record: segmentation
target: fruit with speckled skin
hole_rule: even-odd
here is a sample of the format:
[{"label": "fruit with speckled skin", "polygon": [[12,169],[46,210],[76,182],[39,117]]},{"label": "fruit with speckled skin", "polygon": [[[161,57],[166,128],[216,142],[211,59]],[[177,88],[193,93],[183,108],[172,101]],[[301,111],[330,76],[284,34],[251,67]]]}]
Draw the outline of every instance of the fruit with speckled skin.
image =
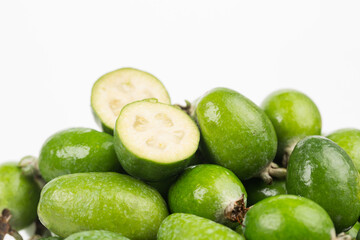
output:
[{"label": "fruit with speckled skin", "polygon": [[236,91],[224,88],[216,88],[208,92],[197,101],[193,115],[197,122],[201,133],[200,150],[203,156],[211,162],[225,167],[231,170],[242,180],[248,179],[260,173],[274,159],[277,148],[277,137],[272,123],[263,111],[251,101]]},{"label": "fruit with speckled skin", "polygon": [[334,226],[327,212],[314,202],[305,198],[292,195],[279,195],[277,196],[267,198],[255,204],[246,214],[244,222],[244,235],[247,240],[265,240],[282,239],[301,240],[305,239],[324,240],[330,240],[335,234]]},{"label": "fruit with speckled skin", "polygon": [[93,86],[91,94],[91,105],[95,119],[99,126],[106,132],[112,134],[117,117],[124,106],[129,103],[140,100],[151,98],[156,98],[160,102],[170,104],[170,98],[168,93],[163,84],[155,77],[149,73],[133,68],[123,68],[107,73],[98,79]]},{"label": "fruit with speckled skin", "polygon": [[88,128],[71,128],[56,133],[48,138],[42,147],[39,159],[39,169],[42,176],[47,182],[59,176],[67,174],[85,172],[107,172],[120,171],[121,167],[117,159],[116,154],[114,149],[113,138],[111,135]]},{"label": "fruit with speckled skin", "polygon": [[358,171],[360,172],[360,130],[356,129],[340,129],[327,136],[328,138],[336,143],[347,152],[348,156],[349,155]]},{"label": "fruit with speckled skin", "polygon": [[148,100],[139,101],[128,104],[122,110],[116,122],[114,134],[114,140],[115,150],[122,166],[127,173],[137,178],[143,179],[145,181],[159,181],[167,179],[176,175],[183,171],[192,161],[198,148],[200,137],[199,131],[193,120],[185,113],[176,107],[159,102],[155,99],[146,99]]},{"label": "fruit with speckled skin", "polygon": [[285,179],[278,179],[274,178],[271,184],[266,184],[262,179],[256,178],[254,178],[243,182],[247,193],[247,205],[250,206],[266,198],[278,195],[285,194],[286,194],[286,183]]},{"label": "fruit with speckled skin", "polygon": [[63,240],[128,240],[130,239],[121,235],[121,234],[103,230],[94,230],[90,231],[86,231],[73,234]]},{"label": "fruit with speckled skin", "polygon": [[356,238],[358,231],[359,233],[360,227],[360,223],[358,222],[356,222],[354,226],[348,231],[345,233],[349,235],[354,239]]},{"label": "fruit with speckled skin", "polygon": [[277,91],[268,96],[262,103],[262,107],[267,115],[270,119],[276,131],[278,142],[278,146],[277,159],[282,159],[283,155],[287,153],[287,158],[298,141],[307,136],[314,135],[321,135],[321,126],[322,126],[320,113],[314,102],[307,96],[299,91],[286,89]]},{"label": "fruit with speckled skin", "polygon": [[151,239],[155,239],[159,226],[162,221],[168,214],[166,203],[158,192],[144,183],[129,176],[117,173],[79,173],[75,174],[65,175],[57,178],[48,183],[43,189],[38,207],[38,212],[39,218],[43,225],[56,234],[62,237],[66,237],[74,233],[87,230],[106,230],[119,233],[133,240]]},{"label": "fruit with speckled skin", "polygon": [[38,240],[62,240],[64,239],[59,237],[53,236],[51,237],[41,238]]},{"label": "fruit with speckled skin", "polygon": [[25,176],[22,172],[21,168],[15,164],[11,163],[7,163],[0,166],[0,213],[5,208],[9,209],[12,215],[12,217],[10,221],[10,225],[15,229],[20,230],[25,227],[29,225],[36,220],[37,216],[36,209],[39,199],[40,195],[40,188],[36,183],[33,178]]},{"label": "fruit with speckled skin", "polygon": [[190,214],[180,213],[174,213],[167,217],[162,223],[159,230],[157,237],[158,240],[198,240],[202,239],[211,240],[226,240],[230,239],[235,240],[245,240],[242,236],[230,229],[222,225],[207,219]]},{"label": "fruit with speckled skin", "polygon": [[203,164],[201,165],[193,166],[186,169],[185,171],[171,187],[169,191],[168,200],[170,211],[174,213],[189,213],[212,220],[230,227],[235,227],[239,224],[231,221],[226,217],[225,209],[243,197],[246,205],[246,198],[247,194],[243,185],[236,175],[226,168],[217,165],[209,164]]},{"label": "fruit with speckled skin", "polygon": [[305,197],[314,201],[324,208],[328,213],[333,221],[337,232],[345,231],[355,224],[360,214],[360,179],[359,174],[351,159],[342,148],[332,141],[324,137],[318,136],[311,136],[299,141],[291,155],[289,161],[286,186],[288,193]]}]

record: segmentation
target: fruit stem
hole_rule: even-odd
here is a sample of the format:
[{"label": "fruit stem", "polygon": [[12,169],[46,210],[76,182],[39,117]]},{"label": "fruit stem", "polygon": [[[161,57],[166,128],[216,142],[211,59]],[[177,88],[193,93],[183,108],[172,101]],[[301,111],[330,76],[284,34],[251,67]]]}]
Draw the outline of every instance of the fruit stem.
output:
[{"label": "fruit stem", "polygon": [[241,198],[238,200],[229,204],[225,209],[224,212],[225,217],[229,220],[233,222],[237,222],[241,225],[243,226],[243,221],[247,212],[250,208],[246,208],[246,202],[245,204],[244,194],[242,194]]},{"label": "fruit stem", "polygon": [[352,240],[352,237],[351,236],[346,234],[347,233],[341,232],[343,233],[338,234],[334,240]]},{"label": "fruit stem", "polygon": [[3,208],[2,214],[0,218],[0,240],[3,240],[7,234],[11,235],[16,240],[23,240],[23,239],[19,233],[11,227],[10,223],[9,223],[12,216],[10,210],[5,208],[4,210]]},{"label": "fruit stem", "polygon": [[259,174],[258,178],[259,176],[265,183],[269,185],[272,184],[273,180],[273,177],[281,179],[286,178],[287,172],[286,168],[280,168],[276,163],[272,162]]},{"label": "fruit stem", "polygon": [[51,232],[37,219],[35,222],[35,224],[36,226],[34,235],[29,239],[31,240],[37,240],[45,237],[49,237],[51,236]]},{"label": "fruit stem", "polygon": [[191,101],[185,100],[186,105],[175,104],[173,105],[178,107],[191,117],[192,117],[195,109],[194,110],[194,105],[189,102]]},{"label": "fruit stem", "polygon": [[298,141],[299,140],[295,140],[291,141],[284,149],[284,152],[282,160],[282,164],[284,168],[288,168],[287,167],[289,160],[290,156],[296,145]]},{"label": "fruit stem", "polygon": [[38,160],[36,157],[28,155],[28,156],[23,157],[20,161],[18,165],[22,170],[23,174],[30,177],[33,177],[36,183],[39,185],[40,189],[42,189],[46,183],[42,177],[39,170],[38,164]]}]

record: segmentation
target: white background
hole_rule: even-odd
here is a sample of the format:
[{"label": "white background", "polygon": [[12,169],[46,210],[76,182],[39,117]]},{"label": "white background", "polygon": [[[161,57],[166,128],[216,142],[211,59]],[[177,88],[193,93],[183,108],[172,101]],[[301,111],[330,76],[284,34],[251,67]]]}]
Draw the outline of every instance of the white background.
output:
[{"label": "white background", "polygon": [[170,93],[173,103],[182,103],[184,99],[193,100],[209,89],[219,86],[233,88],[259,104],[271,92],[280,88],[294,88],[306,93],[317,103],[323,118],[323,129],[325,134],[342,127],[360,127],[360,99],[360,1],[208,1],[183,0],[179,1],[119,1],[72,1],[0,0],[0,162],[19,159],[27,154],[38,155],[41,146],[47,137],[57,131],[68,127],[81,126],[99,129],[93,120],[90,108],[90,90],[96,79],[105,73],[126,66],[135,67],[152,73],[162,81]]}]

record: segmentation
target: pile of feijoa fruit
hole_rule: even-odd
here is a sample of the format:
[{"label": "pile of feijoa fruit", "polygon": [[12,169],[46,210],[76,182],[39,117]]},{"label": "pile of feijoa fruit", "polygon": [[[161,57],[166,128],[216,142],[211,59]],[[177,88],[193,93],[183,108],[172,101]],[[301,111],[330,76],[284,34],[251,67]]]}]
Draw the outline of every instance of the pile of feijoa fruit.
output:
[{"label": "pile of feijoa fruit", "polygon": [[82,127],[66,129],[55,133],[44,142],[38,157],[26,156],[17,163],[8,163],[0,165],[0,240],[7,234],[17,239],[22,239],[18,231],[35,222],[36,231],[32,239],[99,240],[153,240],[208,240],[242,239],[253,240],[284,239],[288,240],[305,239],[323,240],[348,239],[360,239],[358,219],[360,215],[360,129],[341,129],[322,137],[320,112],[314,102],[302,92],[287,89],[274,92],[265,99],[260,107],[238,92],[227,88],[214,88],[185,106],[172,105],[167,90],[157,78],[146,72],[131,68],[122,68],[104,75],[94,83],[91,94],[91,107],[96,120],[101,127],[102,131]]}]

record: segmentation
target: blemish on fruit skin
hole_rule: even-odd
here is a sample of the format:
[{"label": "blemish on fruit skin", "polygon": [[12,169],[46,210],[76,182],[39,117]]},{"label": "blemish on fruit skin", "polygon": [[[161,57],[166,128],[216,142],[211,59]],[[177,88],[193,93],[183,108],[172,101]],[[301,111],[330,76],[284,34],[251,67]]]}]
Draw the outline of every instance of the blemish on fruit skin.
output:
[{"label": "blemish on fruit skin", "polygon": [[67,146],[56,151],[56,156],[59,158],[71,158],[80,159],[84,158],[88,156],[90,152],[90,147],[81,145],[82,146]]},{"label": "blemish on fruit skin", "polygon": [[195,199],[198,200],[202,201],[204,196],[208,191],[206,188],[200,187],[196,189],[193,194]]},{"label": "blemish on fruit skin", "polygon": [[217,124],[219,123],[220,116],[219,112],[219,108],[211,102],[207,102],[209,103],[206,103],[206,109],[204,115],[208,120],[213,122]]}]

